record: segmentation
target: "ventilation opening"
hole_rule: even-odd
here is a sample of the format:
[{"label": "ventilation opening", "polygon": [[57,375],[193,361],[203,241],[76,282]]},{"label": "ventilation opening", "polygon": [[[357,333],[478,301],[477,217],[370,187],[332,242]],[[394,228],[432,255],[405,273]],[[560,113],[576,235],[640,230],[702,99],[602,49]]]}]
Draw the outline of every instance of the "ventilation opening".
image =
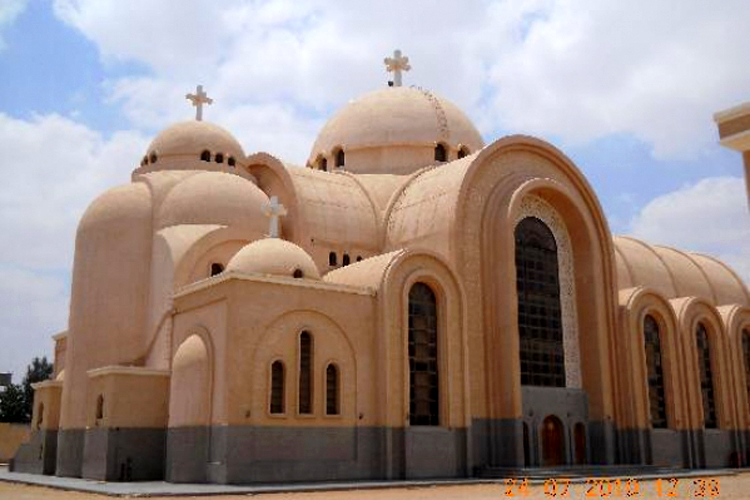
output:
[{"label": "ventilation opening", "polygon": [[95,413],[96,420],[100,420],[103,418],[104,412],[104,399],[103,395],[100,394],[97,398],[96,409],[96,415]]},{"label": "ventilation opening", "polygon": [[302,270],[298,268],[294,270],[293,275],[294,278],[300,279],[304,277],[304,274]]},{"label": "ventilation opening", "polygon": [[223,272],[224,271],[224,267],[222,264],[218,263],[212,263],[211,266],[210,271],[210,275],[213,276],[217,275]]},{"label": "ventilation opening", "polygon": [[230,156],[227,161],[227,164],[232,167],[233,167],[236,165],[236,161],[235,158]]},{"label": "ventilation opening", "polygon": [[345,154],[343,150],[339,148],[335,154],[335,161],[336,167],[343,167],[345,163]]},{"label": "ventilation opening", "polygon": [[462,158],[463,158],[469,155],[469,149],[464,146],[462,146],[459,150],[457,155],[459,159]]},{"label": "ventilation opening", "polygon": [[200,158],[201,160],[206,162],[210,162],[211,156],[210,152],[208,150],[204,150],[201,154]]},{"label": "ventilation opening", "polygon": [[447,154],[445,146],[443,144],[439,144],[435,147],[434,156],[435,161],[441,162],[445,162],[447,158]]},{"label": "ventilation opening", "polygon": [[224,155],[221,153],[217,153],[215,156],[215,162],[218,163],[223,163],[224,159]]},{"label": "ventilation opening", "polygon": [[362,261],[362,257],[361,256],[357,256],[356,258],[356,262],[358,262]]}]

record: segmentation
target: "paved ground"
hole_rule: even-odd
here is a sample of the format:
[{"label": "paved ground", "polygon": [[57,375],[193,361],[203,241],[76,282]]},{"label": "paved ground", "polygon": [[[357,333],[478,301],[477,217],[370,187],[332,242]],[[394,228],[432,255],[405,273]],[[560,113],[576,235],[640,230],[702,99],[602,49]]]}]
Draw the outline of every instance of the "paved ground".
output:
[{"label": "paved ground", "polygon": [[[558,478],[557,485],[550,481],[546,484],[533,484],[525,488],[523,484],[487,483],[469,483],[450,485],[426,485],[356,490],[356,484],[347,485],[348,489],[336,491],[309,491],[305,492],[251,493],[238,487],[235,494],[222,494],[207,496],[208,490],[201,491],[201,496],[180,496],[185,500],[195,499],[230,500],[251,496],[257,500],[438,500],[458,499],[495,500],[514,498],[531,500],[558,498],[574,499],[605,498],[636,498],[646,500],[662,498],[693,499],[708,499],[713,498],[727,500],[750,499],[750,472],[743,472],[737,475],[682,477],[673,482],[666,480],[638,480],[637,490],[634,482],[630,482],[601,479],[587,483],[569,483]],[[29,500],[33,499],[68,500],[91,500],[113,498],[101,494],[55,489],[9,482],[0,477],[0,500]],[[152,500],[174,500],[175,496],[151,496]],[[118,483],[100,483],[89,481],[92,485],[111,486]],[[172,488],[171,494],[180,493]],[[141,496],[132,490],[133,496]]]}]

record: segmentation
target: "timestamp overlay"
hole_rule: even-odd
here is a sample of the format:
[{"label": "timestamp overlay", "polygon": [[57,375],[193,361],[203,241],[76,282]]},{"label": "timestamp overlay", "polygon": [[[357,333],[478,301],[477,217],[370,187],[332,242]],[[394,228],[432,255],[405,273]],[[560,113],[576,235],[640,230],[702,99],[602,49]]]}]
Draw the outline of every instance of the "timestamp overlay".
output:
[{"label": "timestamp overlay", "polygon": [[546,479],[541,485],[537,482],[532,486],[527,478],[509,478],[504,480],[504,498],[531,498],[608,499],[627,498],[648,500],[657,499],[700,499],[721,498],[720,479],[716,477],[698,477],[671,477],[642,479],[638,478],[590,478],[573,480],[561,477]]}]

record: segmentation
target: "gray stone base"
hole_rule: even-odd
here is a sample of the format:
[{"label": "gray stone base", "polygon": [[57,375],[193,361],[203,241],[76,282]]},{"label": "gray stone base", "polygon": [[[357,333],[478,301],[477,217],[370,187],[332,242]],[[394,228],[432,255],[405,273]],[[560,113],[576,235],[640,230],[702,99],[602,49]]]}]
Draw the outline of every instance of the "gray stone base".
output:
[{"label": "gray stone base", "polygon": [[192,427],[169,429],[167,435],[166,480],[172,482],[208,482],[226,484],[238,484],[407,478],[454,478],[468,476],[466,430],[424,427],[393,429],[374,427],[343,428],[339,427],[265,427],[243,426],[206,428]]},{"label": "gray stone base", "polygon": [[51,475],[55,473],[57,441],[57,431],[51,430],[38,430],[32,432],[29,442],[24,443],[20,446],[12,460],[10,470],[14,472],[23,472],[37,474]]},{"label": "gray stone base", "polygon": [[165,429],[131,428],[94,428],[85,431],[84,456],[82,471],[82,478],[110,481],[139,481],[164,479]]},{"label": "gray stone base", "polygon": [[81,477],[83,461],[84,437],[84,430],[80,429],[71,429],[67,430],[58,430],[57,456],[55,473],[57,476],[70,477]]}]

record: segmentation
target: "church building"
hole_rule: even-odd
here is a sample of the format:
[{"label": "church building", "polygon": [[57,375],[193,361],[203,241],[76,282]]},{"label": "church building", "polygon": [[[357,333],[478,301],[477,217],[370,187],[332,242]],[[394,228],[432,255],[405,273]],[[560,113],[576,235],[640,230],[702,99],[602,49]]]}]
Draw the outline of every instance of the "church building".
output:
[{"label": "church building", "polygon": [[[303,168],[265,152],[247,154],[232,133],[202,119],[203,106],[211,102],[201,87],[188,97],[196,107],[196,119],[176,124],[159,133],[139,158],[130,183],[105,192],[88,207],[77,228],[68,329],[55,336],[55,379],[36,384],[32,438],[17,452],[11,470],[112,481],[153,480],[226,483],[475,477],[510,468],[621,464],[706,468],[746,464],[750,458],[750,293],[738,274],[715,258],[612,234],[598,199],[584,175],[565,154],[542,139],[514,134],[486,144],[469,118],[452,103],[423,88],[400,84],[409,60],[398,52],[385,60],[394,82],[346,104],[322,127]],[[722,144],[742,153],[750,180],[750,103],[715,115]]]}]

